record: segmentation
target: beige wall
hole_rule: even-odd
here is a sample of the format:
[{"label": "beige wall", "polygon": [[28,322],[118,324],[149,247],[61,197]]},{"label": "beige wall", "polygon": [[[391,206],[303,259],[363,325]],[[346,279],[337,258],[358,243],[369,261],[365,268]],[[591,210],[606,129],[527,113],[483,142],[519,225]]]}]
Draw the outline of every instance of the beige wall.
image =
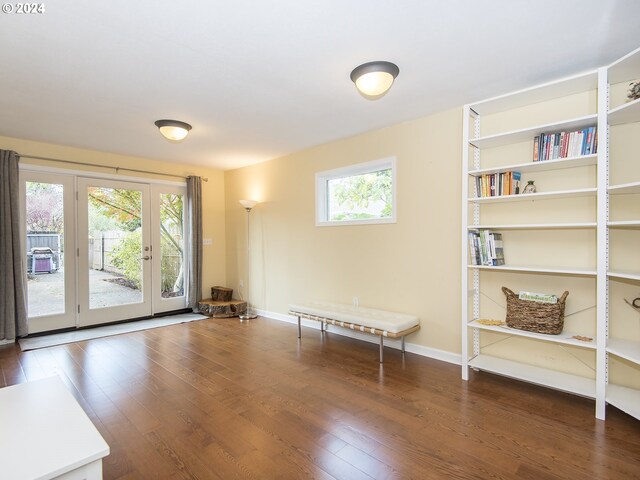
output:
[{"label": "beige wall", "polygon": [[[460,352],[460,207],[462,110],[454,109],[424,118],[323,145],[261,164],[225,173],[228,285],[237,290],[241,279],[245,281],[246,215],[237,200],[248,198],[262,202],[251,212],[251,299],[259,309],[282,314],[287,314],[289,303],[322,300],[351,303],[354,296],[359,297],[360,305],[415,314],[421,318],[422,329],[408,338],[409,342],[450,352]],[[397,157],[397,224],[324,227],[315,227],[315,172],[383,158],[391,156]]]},{"label": "beige wall", "polygon": [[[225,266],[224,174],[220,170],[120,155],[5,137],[0,137],[0,149],[14,150],[23,155],[30,155],[103,165],[124,167],[183,176],[198,175],[208,178],[208,182],[203,182],[203,237],[213,239],[213,245],[203,247],[203,288],[206,293],[212,285],[224,284],[226,276]],[[86,170],[89,175],[93,172],[113,174],[115,170],[95,167],[85,167],[54,162],[49,162],[24,158],[20,164],[34,164],[73,170]],[[175,178],[120,171],[123,181],[128,176],[153,178],[172,181],[181,181]]]}]

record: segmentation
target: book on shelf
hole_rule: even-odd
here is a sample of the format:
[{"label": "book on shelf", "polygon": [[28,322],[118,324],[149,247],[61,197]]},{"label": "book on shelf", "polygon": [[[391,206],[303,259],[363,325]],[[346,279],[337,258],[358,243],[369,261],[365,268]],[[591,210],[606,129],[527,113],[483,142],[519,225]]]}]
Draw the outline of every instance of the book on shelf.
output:
[{"label": "book on shelf", "polygon": [[501,233],[497,233],[486,229],[482,229],[475,231],[468,232],[469,248],[469,259],[471,265],[498,266],[505,264],[503,242]]},{"label": "book on shelf", "polygon": [[557,159],[583,156],[597,153],[597,127],[593,126],[580,130],[569,132],[542,133],[534,137],[533,154],[533,162]]},{"label": "book on shelf", "polygon": [[481,245],[480,254],[481,265],[492,265],[491,256],[491,248],[489,242],[488,230],[480,230],[480,247]]},{"label": "book on shelf", "polygon": [[513,171],[515,172],[511,172],[512,176],[512,194],[519,194],[520,192],[521,172],[517,172]]},{"label": "book on shelf", "polygon": [[505,265],[504,253],[503,242],[501,233],[490,233],[490,243],[492,246],[492,265],[497,266]]},{"label": "book on shelf", "polygon": [[472,265],[479,265],[480,263],[479,253],[478,236],[476,232],[469,231],[468,235],[469,247],[469,260]]},{"label": "book on shelf", "polygon": [[486,174],[475,177],[475,188],[476,198],[487,197],[493,197],[507,195],[513,195],[519,193],[520,180],[521,176],[520,172],[508,171],[491,174]]},{"label": "book on shelf", "polygon": [[468,231],[469,247],[469,261],[471,265],[481,265],[482,263],[481,255],[480,236],[478,231]]}]

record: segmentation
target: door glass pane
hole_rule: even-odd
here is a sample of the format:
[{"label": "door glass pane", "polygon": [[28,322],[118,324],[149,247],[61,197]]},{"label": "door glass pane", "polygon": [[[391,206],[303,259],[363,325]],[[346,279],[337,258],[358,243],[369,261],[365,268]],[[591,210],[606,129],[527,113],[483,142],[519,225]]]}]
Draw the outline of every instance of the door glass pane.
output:
[{"label": "door glass pane", "polygon": [[63,201],[64,187],[60,184],[33,182],[26,182],[26,240],[28,285],[28,316],[33,317],[65,313],[64,252],[64,206]]},{"label": "door glass pane", "polygon": [[161,292],[162,298],[184,297],[184,263],[183,214],[183,195],[173,194],[160,194],[160,217],[161,239],[160,248],[161,262]]},{"label": "door glass pane", "polygon": [[89,186],[88,191],[88,213],[89,235],[88,241],[89,269],[89,308],[94,309],[142,302],[142,267],[143,257],[151,254],[142,250],[142,192],[138,190],[97,187]]}]

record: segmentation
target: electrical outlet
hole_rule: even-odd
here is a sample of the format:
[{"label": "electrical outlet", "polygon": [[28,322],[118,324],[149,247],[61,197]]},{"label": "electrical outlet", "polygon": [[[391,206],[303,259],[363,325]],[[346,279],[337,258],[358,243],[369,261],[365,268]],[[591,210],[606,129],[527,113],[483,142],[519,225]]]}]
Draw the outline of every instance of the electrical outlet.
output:
[{"label": "electrical outlet", "polygon": [[353,300],[353,305],[356,307],[360,306],[359,305],[359,298],[355,296],[354,295],[352,302]]},{"label": "electrical outlet", "polygon": [[239,283],[239,287],[242,288],[244,287],[244,283],[243,280],[240,280]]}]

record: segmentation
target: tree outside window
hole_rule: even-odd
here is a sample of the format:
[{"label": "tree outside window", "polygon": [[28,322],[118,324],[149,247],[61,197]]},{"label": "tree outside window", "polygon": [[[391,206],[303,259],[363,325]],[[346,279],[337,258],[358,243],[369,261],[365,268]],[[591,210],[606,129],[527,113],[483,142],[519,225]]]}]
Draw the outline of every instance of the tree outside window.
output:
[{"label": "tree outside window", "polygon": [[323,172],[316,173],[316,225],[321,226],[381,223],[395,223],[396,208],[395,201],[395,158],[391,157]]}]

